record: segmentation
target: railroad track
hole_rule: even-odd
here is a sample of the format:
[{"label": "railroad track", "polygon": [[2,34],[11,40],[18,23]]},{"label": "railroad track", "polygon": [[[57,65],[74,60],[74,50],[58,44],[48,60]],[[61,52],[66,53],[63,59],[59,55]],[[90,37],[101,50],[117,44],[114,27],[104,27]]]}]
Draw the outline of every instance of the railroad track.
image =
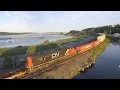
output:
[{"label": "railroad track", "polygon": [[[41,74],[47,71],[52,70],[52,69],[61,65],[70,61],[72,60],[70,59],[74,59],[74,60],[81,57],[82,56],[94,49],[98,48],[103,42],[102,43],[95,47],[90,49],[90,50],[87,51],[76,55],[70,56],[72,57],[66,57],[68,58],[64,57],[60,58],[56,60],[57,61],[47,67],[46,70],[44,67],[44,69],[40,71],[38,69],[39,72],[39,74]],[[85,62],[81,62],[87,65],[86,66],[85,68],[90,68],[88,67],[93,66],[91,65],[95,63],[95,61],[92,61],[92,63]],[[30,77],[37,74],[38,72],[36,72],[30,76],[27,77]],[[24,79],[28,76],[26,76],[21,79]],[[85,70],[80,70],[83,71]],[[55,60],[54,59],[54,61],[55,61]],[[89,65],[88,66],[88,64],[89,64]]]},{"label": "railroad track", "polygon": [[[85,52],[79,54],[73,55],[69,57],[64,56],[66,57],[62,57],[56,60],[52,60],[52,61],[46,63],[55,62],[50,65],[47,65],[49,66],[41,70],[39,69],[38,68],[37,72],[30,74],[32,75],[27,75],[21,78],[23,79],[27,77],[30,77],[38,73],[41,74],[45,72],[53,69],[54,68],[66,63],[70,61],[72,60],[70,59],[75,59],[80,57],[84,55],[89,52],[89,51],[94,49],[98,47],[99,45]],[[101,42],[100,46],[102,44]],[[85,67],[88,68],[88,66]],[[84,63],[87,64],[89,63]],[[44,63],[44,65],[45,65],[45,64]]]},{"label": "railroad track", "polygon": [[10,76],[6,78],[3,79],[18,79],[30,76],[31,75],[35,74],[39,72],[40,73],[42,73],[55,67],[65,63],[71,60],[72,59],[74,59],[82,56],[91,50],[91,49],[95,49],[96,48],[103,43],[102,41],[102,43],[95,47],[90,49],[90,50],[86,51],[82,53],[72,55],[68,56],[64,56],[53,60],[51,60],[45,63],[39,65],[35,67],[35,68],[34,72],[28,73],[25,72],[27,71],[21,71],[17,73],[14,75]]},{"label": "railroad track", "polygon": [[41,72],[42,73],[46,71],[54,68],[55,67],[65,63],[69,61],[71,60],[69,59],[75,59],[73,58],[79,57],[87,53],[88,52],[83,52],[85,53],[82,53],[70,56],[66,57],[66,56],[61,57],[47,62],[39,65],[35,67],[35,68],[34,72],[28,73],[25,72],[27,71],[21,71],[15,74],[8,77],[2,79],[18,79],[26,77],[30,75],[32,75],[39,72],[40,73]]}]

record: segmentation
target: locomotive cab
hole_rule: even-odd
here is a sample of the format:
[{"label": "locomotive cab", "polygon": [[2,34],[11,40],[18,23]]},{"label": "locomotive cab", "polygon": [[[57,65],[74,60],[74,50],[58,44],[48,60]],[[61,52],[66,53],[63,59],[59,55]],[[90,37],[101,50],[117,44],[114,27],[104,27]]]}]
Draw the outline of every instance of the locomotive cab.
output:
[{"label": "locomotive cab", "polygon": [[28,58],[27,56],[27,60],[26,65],[27,71],[28,71],[32,72],[33,70],[33,68],[32,57],[29,56]]},{"label": "locomotive cab", "polygon": [[66,51],[65,55],[70,55],[78,53],[77,52],[75,48],[71,46],[69,47],[68,48]]}]

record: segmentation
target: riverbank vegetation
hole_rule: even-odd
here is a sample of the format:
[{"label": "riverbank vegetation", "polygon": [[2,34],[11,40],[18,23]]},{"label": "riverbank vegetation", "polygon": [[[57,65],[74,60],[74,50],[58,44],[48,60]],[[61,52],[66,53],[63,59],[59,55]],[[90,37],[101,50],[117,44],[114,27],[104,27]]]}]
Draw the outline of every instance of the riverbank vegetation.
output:
[{"label": "riverbank vegetation", "polygon": [[[20,57],[18,55],[16,55],[12,57],[12,56],[5,56],[5,58],[3,63],[3,68],[9,68],[10,69],[10,68],[17,67],[17,66],[22,65],[23,66],[24,64],[22,64],[26,62],[26,60],[23,58],[20,59]],[[19,59],[20,59],[20,62]],[[19,62],[18,61],[19,61]]]},{"label": "riverbank vegetation", "polygon": [[107,36],[110,40],[110,42],[118,42],[118,41],[120,38],[120,37],[108,36]]},{"label": "riverbank vegetation", "polygon": [[20,33],[8,32],[0,32],[0,35],[12,35],[25,34],[31,34],[29,33]]},{"label": "riverbank vegetation", "polygon": [[109,34],[120,33],[120,24],[115,24],[117,25],[109,25],[97,27],[89,28],[83,29],[82,31],[90,32],[90,31],[98,33],[103,33],[107,32]]}]

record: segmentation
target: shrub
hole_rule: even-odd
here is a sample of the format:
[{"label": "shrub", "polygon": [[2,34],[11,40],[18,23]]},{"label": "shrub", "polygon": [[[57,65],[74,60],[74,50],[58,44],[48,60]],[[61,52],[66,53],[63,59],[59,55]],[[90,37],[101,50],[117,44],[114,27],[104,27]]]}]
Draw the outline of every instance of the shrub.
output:
[{"label": "shrub", "polygon": [[5,56],[5,57],[4,61],[3,66],[9,68],[7,67],[12,67],[13,66],[12,62],[12,58],[9,56]]},{"label": "shrub", "polygon": [[45,44],[49,44],[49,40],[45,40],[44,43]]},{"label": "shrub", "polygon": [[18,55],[17,55],[13,57],[13,65],[16,66],[17,66],[17,60],[19,59]]},{"label": "shrub", "polygon": [[15,48],[19,48],[23,46],[18,46]]}]

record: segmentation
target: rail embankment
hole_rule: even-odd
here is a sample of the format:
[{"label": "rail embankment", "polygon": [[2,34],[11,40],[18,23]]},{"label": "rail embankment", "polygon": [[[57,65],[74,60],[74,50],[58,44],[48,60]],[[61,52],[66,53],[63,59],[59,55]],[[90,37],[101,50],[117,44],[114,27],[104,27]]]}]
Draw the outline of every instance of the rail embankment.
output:
[{"label": "rail embankment", "polygon": [[107,37],[104,42],[95,48],[90,50],[90,51],[85,52],[85,54],[80,55],[80,56],[73,59],[71,59],[68,61],[64,63],[63,63],[60,65],[52,69],[41,74],[38,74],[35,76],[29,78],[38,79],[70,79],[77,75],[78,74],[84,71],[90,67],[95,63],[97,57],[106,49],[110,42],[110,41]]}]

